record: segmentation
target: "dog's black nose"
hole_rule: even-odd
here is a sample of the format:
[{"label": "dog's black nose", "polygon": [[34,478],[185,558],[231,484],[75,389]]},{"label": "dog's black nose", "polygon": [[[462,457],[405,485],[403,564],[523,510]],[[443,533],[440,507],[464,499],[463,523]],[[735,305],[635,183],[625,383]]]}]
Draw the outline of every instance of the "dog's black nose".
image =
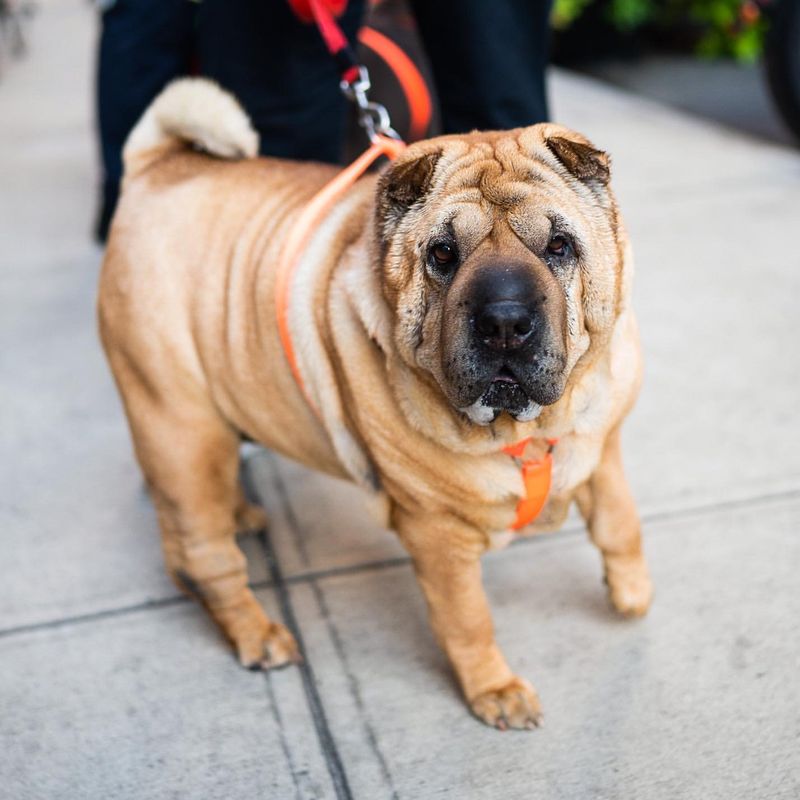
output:
[{"label": "dog's black nose", "polygon": [[526,304],[513,300],[500,300],[485,304],[474,318],[474,328],[479,338],[491,349],[499,351],[515,350],[521,348],[530,337],[533,332],[535,324],[534,315]]}]

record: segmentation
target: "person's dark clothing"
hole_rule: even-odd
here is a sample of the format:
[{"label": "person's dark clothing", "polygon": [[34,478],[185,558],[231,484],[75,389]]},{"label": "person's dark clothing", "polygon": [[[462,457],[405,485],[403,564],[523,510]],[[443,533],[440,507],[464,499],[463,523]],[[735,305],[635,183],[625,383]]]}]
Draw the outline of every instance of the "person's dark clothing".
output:
[{"label": "person's dark clothing", "polygon": [[[122,173],[121,152],[126,137],[148,105],[169,81],[194,71],[211,78],[238,97],[260,135],[262,155],[339,163],[344,148],[346,103],[339,89],[339,74],[314,25],[301,23],[284,0],[118,0],[103,14],[97,80],[98,117],[104,173],[102,209],[96,232],[104,240],[116,202]],[[411,0],[423,44],[431,61],[445,133],[510,128],[547,120],[544,74],[547,58],[550,0]],[[349,40],[354,44],[365,11],[365,0],[350,0],[340,23]]]},{"label": "person's dark clothing", "polygon": [[461,133],[473,130],[499,130],[529,125],[548,120],[548,108],[545,86],[545,69],[548,61],[550,0],[410,0],[425,50],[432,68],[441,110],[444,133]]},{"label": "person's dark clothing", "polygon": [[128,135],[147,107],[168,82],[188,72],[192,59],[195,5],[187,0],[120,0],[103,14],[97,66],[97,114],[103,170],[102,204],[97,225],[97,237],[104,240],[117,201],[122,173],[122,148]]}]

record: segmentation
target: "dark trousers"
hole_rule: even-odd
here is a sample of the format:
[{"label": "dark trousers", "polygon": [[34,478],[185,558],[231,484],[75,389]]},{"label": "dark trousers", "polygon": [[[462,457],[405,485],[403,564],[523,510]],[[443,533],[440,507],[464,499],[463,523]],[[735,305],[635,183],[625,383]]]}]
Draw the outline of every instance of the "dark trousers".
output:
[{"label": "dark trousers", "polygon": [[441,110],[444,133],[460,133],[472,130],[499,130],[535,124],[549,119],[545,87],[545,69],[548,61],[550,0],[410,0],[425,49],[432,68]]},{"label": "dark trousers", "polygon": [[[314,26],[299,22],[285,0],[119,0],[103,14],[98,63],[98,119],[104,170],[103,205],[97,233],[104,235],[116,202],[122,170],[121,149],[128,134],[149,103],[170,80],[194,71],[214,79],[240,100],[260,134],[262,154],[337,163],[342,155],[345,130],[345,104],[338,87],[339,75]],[[411,4],[433,69],[445,133],[514,127],[547,120],[544,76],[547,57],[550,0],[412,0]],[[351,0],[340,24],[353,43],[364,14],[365,0]]]}]

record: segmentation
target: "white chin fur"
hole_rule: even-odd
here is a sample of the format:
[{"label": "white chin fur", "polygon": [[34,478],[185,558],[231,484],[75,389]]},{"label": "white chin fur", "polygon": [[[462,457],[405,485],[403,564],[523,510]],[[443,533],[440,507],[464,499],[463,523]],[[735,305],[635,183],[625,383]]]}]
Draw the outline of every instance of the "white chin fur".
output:
[{"label": "white chin fur", "polygon": [[495,410],[489,406],[485,405],[480,398],[471,405],[460,409],[465,414],[475,423],[481,425],[489,425],[495,418]]},{"label": "white chin fur", "polygon": [[534,420],[541,414],[543,407],[533,401],[529,401],[525,409],[514,416],[517,421],[522,422],[528,422]]},{"label": "white chin fur", "polygon": [[[486,405],[480,399],[471,405],[460,410],[469,417],[469,419],[475,423],[483,426],[488,425],[493,422],[496,417],[495,409]],[[520,422],[528,422],[537,418],[542,413],[542,406],[531,401],[529,401],[527,406],[519,413],[513,415],[516,420]]]}]

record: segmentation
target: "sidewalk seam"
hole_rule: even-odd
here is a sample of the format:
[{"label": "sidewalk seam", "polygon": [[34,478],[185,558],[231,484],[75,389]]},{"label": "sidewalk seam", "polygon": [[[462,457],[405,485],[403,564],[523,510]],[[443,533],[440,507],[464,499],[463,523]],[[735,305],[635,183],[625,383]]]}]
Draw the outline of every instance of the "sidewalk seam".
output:
[{"label": "sidewalk seam", "polygon": [[[288,588],[285,582],[267,531],[263,530],[258,534],[272,577],[274,588],[284,623],[296,639],[303,661],[298,665],[307,705],[313,722],[320,748],[338,800],[353,800],[352,794],[342,760],[330,729],[324,707],[317,688],[317,684],[290,598]],[[270,680],[268,673],[264,679]]]},{"label": "sidewalk seam", "polygon": [[303,800],[298,778],[297,770],[287,738],[284,722],[277,700],[272,682],[272,676],[268,671],[265,675],[266,681],[266,689],[271,712],[278,731],[278,736],[281,748],[288,768],[292,778],[296,800]]},{"label": "sidewalk seam", "polygon": [[[392,800],[397,800],[398,796],[387,761],[380,748],[374,728],[367,717],[365,708],[356,679],[347,659],[341,639],[329,612],[322,588],[313,577],[308,580],[321,617],[330,636],[337,656],[343,668],[350,692],[354,702],[370,748],[389,790]],[[287,524],[299,545],[300,555],[308,565],[309,559],[305,544],[300,536],[300,526],[291,503],[288,491],[275,459],[271,455],[269,462],[271,477]],[[244,487],[252,495],[258,496],[258,492],[251,483],[246,461],[242,470]],[[277,557],[271,549],[270,553],[277,567]],[[294,622],[297,631],[299,640],[299,626]],[[291,605],[287,588],[287,602]]]},{"label": "sidewalk seam", "polygon": [[[24,624],[0,630],[0,639],[22,634],[94,622],[138,612],[165,608],[195,602],[183,595],[175,595],[153,600],[71,616]],[[653,523],[707,515],[720,512],[796,499],[800,499],[800,488],[782,492],[688,507],[677,510],[661,510],[641,515],[642,525]],[[308,583],[335,577],[355,575],[372,571],[410,565],[410,558],[405,555],[390,558],[306,572],[283,577],[286,585]],[[549,534],[519,539],[513,547],[526,547],[552,540]],[[563,528],[556,532],[560,538],[572,538],[585,532],[581,524]],[[250,588],[256,591],[276,588],[272,579],[250,583]]]}]

